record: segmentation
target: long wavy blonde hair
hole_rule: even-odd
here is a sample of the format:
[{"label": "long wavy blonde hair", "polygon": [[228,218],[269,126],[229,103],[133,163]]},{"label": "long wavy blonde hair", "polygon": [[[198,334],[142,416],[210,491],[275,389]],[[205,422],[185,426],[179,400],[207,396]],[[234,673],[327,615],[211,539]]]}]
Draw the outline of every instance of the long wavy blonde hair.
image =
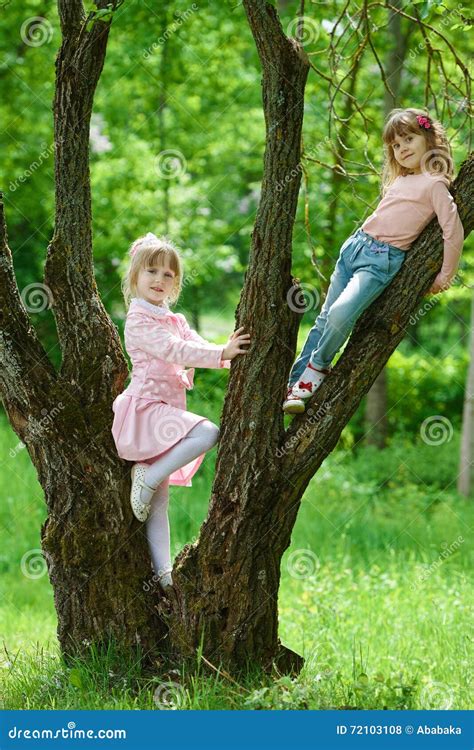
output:
[{"label": "long wavy blonde hair", "polygon": [[168,306],[176,303],[180,295],[182,288],[183,271],[182,262],[178,248],[169,240],[165,237],[159,237],[152,239],[143,236],[136,239],[129,247],[130,262],[122,283],[122,291],[126,306],[130,303],[131,298],[137,296],[137,286],[138,276],[141,269],[163,265],[166,258],[170,267],[175,273],[173,288],[164,301]]},{"label": "long wavy blonde hair", "polygon": [[[453,162],[451,148],[447,138],[445,130],[441,123],[430,116],[427,110],[414,108],[397,108],[390,111],[387,117],[383,131],[384,161],[382,173],[382,195],[398,176],[409,174],[410,170],[402,166],[396,161],[392,146],[396,135],[401,137],[411,133],[425,136],[427,151],[425,167],[430,173],[443,175],[451,182],[453,175]],[[417,122],[417,115],[428,119],[431,125],[427,130]]]}]

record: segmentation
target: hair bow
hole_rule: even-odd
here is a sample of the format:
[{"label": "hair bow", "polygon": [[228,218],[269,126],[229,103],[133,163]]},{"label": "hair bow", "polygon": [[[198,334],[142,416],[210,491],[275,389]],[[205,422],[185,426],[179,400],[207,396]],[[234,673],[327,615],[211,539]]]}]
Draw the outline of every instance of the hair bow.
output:
[{"label": "hair bow", "polygon": [[143,238],[133,244],[130,251],[130,256],[134,256],[140,246],[144,245],[150,241],[159,241],[159,239],[153,232],[148,232]]}]

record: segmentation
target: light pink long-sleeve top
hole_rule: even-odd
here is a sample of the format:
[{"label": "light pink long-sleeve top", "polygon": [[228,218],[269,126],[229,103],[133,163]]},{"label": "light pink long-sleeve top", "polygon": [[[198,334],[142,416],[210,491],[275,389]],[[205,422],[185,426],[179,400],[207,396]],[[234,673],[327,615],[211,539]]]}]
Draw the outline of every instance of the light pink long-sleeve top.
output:
[{"label": "light pink long-sleeve top", "polygon": [[230,360],[224,360],[222,356],[225,346],[208,342],[189,326],[183,313],[173,313],[166,305],[156,306],[140,298],[133,298],[129,306],[124,333],[125,346],[132,363],[132,374],[131,381],[124,394],[162,400],[177,407],[186,408],[182,399],[183,388],[191,389],[193,385],[195,367],[210,368],[230,368]]},{"label": "light pink long-sleeve top", "polygon": [[464,231],[454,200],[448,189],[449,183],[448,179],[442,175],[433,175],[422,173],[397,177],[389,187],[376,209],[362,224],[362,230],[376,239],[393,245],[403,250],[407,250],[425,227],[436,215],[443,234],[444,246],[444,255],[441,273],[451,278],[456,274],[464,240]]}]

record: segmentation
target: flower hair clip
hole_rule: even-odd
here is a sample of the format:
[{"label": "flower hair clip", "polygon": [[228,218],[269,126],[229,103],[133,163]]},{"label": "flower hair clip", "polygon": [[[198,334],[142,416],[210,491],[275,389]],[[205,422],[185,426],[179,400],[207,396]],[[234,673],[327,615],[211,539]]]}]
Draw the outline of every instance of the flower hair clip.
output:
[{"label": "flower hair clip", "polygon": [[420,127],[427,129],[431,129],[431,122],[429,118],[425,116],[418,115],[417,114],[416,119]]},{"label": "flower hair clip", "polygon": [[139,248],[146,245],[151,241],[154,242],[159,240],[157,236],[153,232],[148,232],[145,237],[133,243],[130,252],[130,256],[134,256]]}]

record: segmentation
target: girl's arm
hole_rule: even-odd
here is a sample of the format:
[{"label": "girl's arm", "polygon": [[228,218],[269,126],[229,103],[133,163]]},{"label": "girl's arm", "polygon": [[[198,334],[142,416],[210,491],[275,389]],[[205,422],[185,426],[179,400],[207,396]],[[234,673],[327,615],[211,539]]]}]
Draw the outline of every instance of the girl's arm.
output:
[{"label": "girl's arm", "polygon": [[155,318],[149,318],[141,313],[128,313],[125,328],[125,345],[128,352],[134,349],[139,349],[153,356],[175,364],[192,367],[215,368],[224,367],[222,356],[225,346],[209,343],[204,340],[200,341],[184,340],[170,332],[166,325]]},{"label": "girl's arm", "polygon": [[[180,320],[182,324],[184,337],[188,340],[207,345],[209,342],[205,339],[200,336],[195,330],[190,327],[185,317],[182,313],[176,313],[176,315]],[[221,360],[220,367],[230,368],[231,360]]]},{"label": "girl's arm", "polygon": [[444,247],[444,255],[441,269],[432,285],[439,290],[448,286],[457,272],[464,239],[464,230],[454,200],[445,183],[440,180],[436,180],[433,185],[431,195],[432,205],[443,233]]}]

